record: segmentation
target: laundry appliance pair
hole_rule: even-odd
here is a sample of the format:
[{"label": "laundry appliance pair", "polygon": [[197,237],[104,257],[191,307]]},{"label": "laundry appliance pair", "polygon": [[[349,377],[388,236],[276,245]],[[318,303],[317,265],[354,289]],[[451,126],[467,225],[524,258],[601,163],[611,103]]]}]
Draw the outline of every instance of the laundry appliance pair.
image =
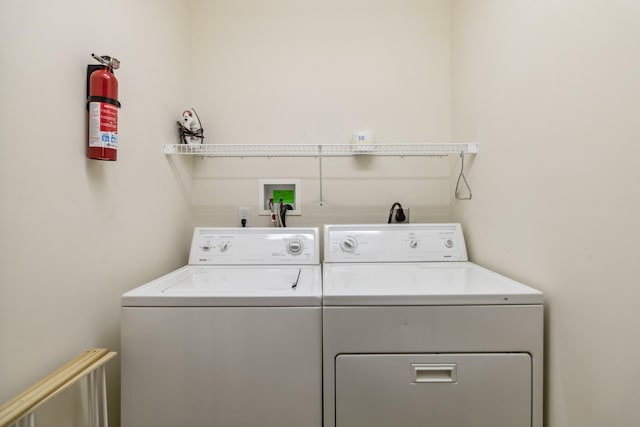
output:
[{"label": "laundry appliance pair", "polygon": [[391,426],[478,427],[542,427],[543,306],[540,292],[469,262],[460,224],[328,225],[324,227],[324,263],[320,264],[320,231],[316,228],[195,228],[188,265],[122,295],[122,427],[144,426],[325,427]]}]

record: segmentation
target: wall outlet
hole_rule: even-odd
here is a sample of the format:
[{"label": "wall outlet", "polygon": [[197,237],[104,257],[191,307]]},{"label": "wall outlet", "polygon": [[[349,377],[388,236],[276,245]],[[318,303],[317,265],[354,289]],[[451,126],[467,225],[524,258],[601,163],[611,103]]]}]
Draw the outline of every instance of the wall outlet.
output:
[{"label": "wall outlet", "polygon": [[391,223],[409,223],[410,221],[409,208],[403,206],[402,211],[404,214],[404,220],[400,220],[403,218],[398,218],[398,208],[395,208],[392,215],[391,219]]},{"label": "wall outlet", "polygon": [[249,207],[238,207],[238,222],[241,227],[248,227],[250,224],[250,219],[251,211]]}]

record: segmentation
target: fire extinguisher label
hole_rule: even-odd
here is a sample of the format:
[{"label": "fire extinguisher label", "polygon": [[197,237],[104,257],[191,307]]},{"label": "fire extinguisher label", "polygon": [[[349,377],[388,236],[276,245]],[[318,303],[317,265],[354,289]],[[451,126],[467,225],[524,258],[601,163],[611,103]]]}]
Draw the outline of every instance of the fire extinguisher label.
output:
[{"label": "fire extinguisher label", "polygon": [[109,103],[97,102],[90,102],[89,107],[89,147],[96,147],[109,148],[117,150],[118,140],[117,136],[118,118],[118,107]]}]

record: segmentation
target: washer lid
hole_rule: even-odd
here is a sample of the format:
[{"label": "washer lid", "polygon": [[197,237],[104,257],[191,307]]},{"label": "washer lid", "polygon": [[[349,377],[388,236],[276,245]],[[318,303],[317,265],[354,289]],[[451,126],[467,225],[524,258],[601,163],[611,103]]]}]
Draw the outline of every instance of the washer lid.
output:
[{"label": "washer lid", "polygon": [[354,305],[473,305],[542,304],[542,293],[513,280],[469,262],[439,262],[437,263],[361,263],[342,264],[325,263],[323,277],[323,304],[331,306]]},{"label": "washer lid", "polygon": [[321,306],[321,274],[319,265],[310,266],[186,266],[126,293],[122,297],[122,306],[171,307],[266,306]]}]

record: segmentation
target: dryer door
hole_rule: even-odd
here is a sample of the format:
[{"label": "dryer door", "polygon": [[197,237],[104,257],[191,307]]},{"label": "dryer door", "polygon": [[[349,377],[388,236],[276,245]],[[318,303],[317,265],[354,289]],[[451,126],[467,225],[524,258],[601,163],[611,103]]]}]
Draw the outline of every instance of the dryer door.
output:
[{"label": "dryer door", "polygon": [[336,427],[372,427],[381,426],[408,427],[423,426],[446,427],[531,427],[531,356],[523,353],[502,354],[405,354],[339,355],[336,359]]}]

